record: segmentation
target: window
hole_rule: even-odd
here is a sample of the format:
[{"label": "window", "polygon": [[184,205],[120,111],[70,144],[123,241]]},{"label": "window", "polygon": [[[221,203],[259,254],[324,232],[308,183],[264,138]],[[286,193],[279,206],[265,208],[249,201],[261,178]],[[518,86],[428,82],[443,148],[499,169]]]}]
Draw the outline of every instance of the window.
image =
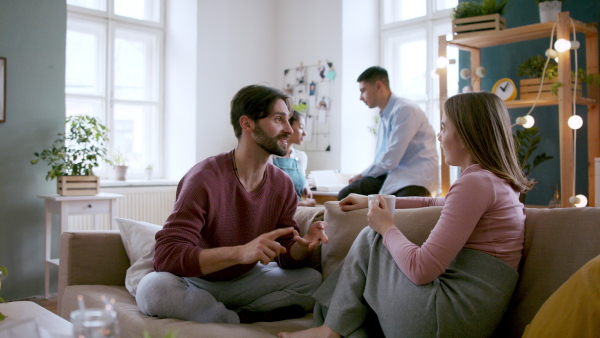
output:
[{"label": "window", "polygon": [[[438,54],[438,37],[442,35],[452,35],[452,29],[450,16],[453,8],[457,5],[458,0],[431,0],[421,1],[399,0],[381,0],[382,16],[382,25],[381,29],[383,65],[388,71],[390,78],[390,84],[392,91],[398,95],[415,101],[426,113],[434,129],[438,132],[440,123],[439,108],[439,85],[434,73]],[[458,50],[449,51],[448,58],[457,60],[456,64],[449,65],[448,78],[448,93],[458,92],[458,73],[456,69],[458,62]]]},{"label": "window", "polygon": [[[381,0],[381,18],[382,64],[389,72],[391,90],[398,95],[414,101],[424,110],[437,135],[440,127],[439,84],[435,73],[438,54],[438,37],[444,35],[451,37],[452,33],[451,13],[453,8],[457,6],[459,0],[428,0],[422,1],[400,0]],[[448,66],[448,93],[458,93],[458,52],[456,48],[448,49],[447,59],[456,59],[456,63]],[[452,182],[458,175],[458,170],[451,170]]]},{"label": "window", "polygon": [[[162,159],[162,124],[164,107],[162,82],[164,65],[164,21],[163,17],[164,0],[67,0],[66,84],[65,89],[66,115],[87,114],[100,118],[111,130],[110,152],[113,156],[119,153],[126,157],[129,166],[127,178],[144,178],[144,169],[149,165],[153,165],[155,176],[161,177],[163,172]],[[112,178],[112,169],[102,165],[96,174],[105,178]]]}]

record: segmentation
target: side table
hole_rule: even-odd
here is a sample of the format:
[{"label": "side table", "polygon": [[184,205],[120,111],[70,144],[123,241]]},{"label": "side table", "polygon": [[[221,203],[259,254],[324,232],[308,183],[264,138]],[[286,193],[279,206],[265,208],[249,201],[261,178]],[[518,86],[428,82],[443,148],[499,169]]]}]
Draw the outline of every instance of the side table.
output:
[{"label": "side table", "polygon": [[96,195],[86,196],[62,196],[57,194],[51,195],[38,195],[37,197],[45,199],[45,299],[49,298],[50,265],[59,265],[59,259],[51,257],[52,214],[58,215],[60,226],[60,232],[68,231],[68,216],[73,215],[91,214],[94,215],[94,229],[99,230],[100,214],[110,214],[111,229],[118,229],[113,219],[118,215],[118,204],[117,199],[125,196],[111,193],[100,193]]},{"label": "side table", "polygon": [[[0,323],[0,337],[57,337],[72,337],[72,324],[68,321],[49,311],[35,303],[30,301],[15,301],[0,304],[0,312],[7,316],[6,320]],[[39,333],[38,329],[43,331]]]}]

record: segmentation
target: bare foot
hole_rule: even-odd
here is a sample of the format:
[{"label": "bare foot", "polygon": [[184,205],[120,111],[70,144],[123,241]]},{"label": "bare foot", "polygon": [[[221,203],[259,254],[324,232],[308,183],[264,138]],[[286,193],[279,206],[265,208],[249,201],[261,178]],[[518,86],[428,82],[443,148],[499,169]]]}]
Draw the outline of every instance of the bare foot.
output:
[{"label": "bare foot", "polygon": [[278,334],[278,338],[313,338],[317,337],[330,338],[341,338],[341,335],[338,334],[326,325],[322,325],[322,326],[305,330],[288,333],[289,332],[282,332]]}]

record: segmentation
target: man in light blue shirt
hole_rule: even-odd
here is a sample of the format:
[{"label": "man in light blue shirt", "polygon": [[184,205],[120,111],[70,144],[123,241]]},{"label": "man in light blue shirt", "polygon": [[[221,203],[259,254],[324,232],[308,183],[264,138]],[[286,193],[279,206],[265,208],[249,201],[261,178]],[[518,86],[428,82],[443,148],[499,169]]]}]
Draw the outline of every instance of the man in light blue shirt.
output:
[{"label": "man in light blue shirt", "polygon": [[436,147],[435,133],[426,116],[416,103],[396,96],[390,91],[388,73],[383,67],[374,66],[367,69],[357,79],[361,93],[360,98],[369,108],[380,107],[380,120],[378,128],[376,152],[375,158],[372,164],[360,174],[355,176],[349,180],[350,184],[341,190],[338,195],[339,201],[352,193],[366,195],[379,193],[400,196],[430,196],[438,190],[439,165]]}]

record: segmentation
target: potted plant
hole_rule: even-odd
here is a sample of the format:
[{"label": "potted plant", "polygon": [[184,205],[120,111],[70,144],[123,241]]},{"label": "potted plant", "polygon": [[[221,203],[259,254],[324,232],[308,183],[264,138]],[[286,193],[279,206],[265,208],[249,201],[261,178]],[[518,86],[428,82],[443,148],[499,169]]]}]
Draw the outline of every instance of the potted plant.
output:
[{"label": "potted plant", "polygon": [[148,164],[145,169],[145,174],[146,180],[151,180],[152,178],[153,169],[153,165],[152,164]]},{"label": "potted plant", "polygon": [[97,118],[87,115],[68,116],[66,120],[67,129],[66,133],[58,133],[58,137],[50,148],[45,149],[41,152],[34,153],[35,158],[30,164],[36,164],[41,160],[46,162],[51,167],[46,176],[46,180],[57,179],[57,192],[61,195],[96,195],[99,190],[99,178],[94,175],[93,169],[99,166],[100,162],[113,163],[106,158],[107,150],[106,145],[108,141],[109,130]]},{"label": "potted plant", "polygon": [[483,0],[479,3],[474,1],[462,2],[454,9],[452,14],[453,30],[453,34],[477,33],[477,32],[493,30],[501,30],[505,28],[506,22],[503,16],[508,6],[509,0]]},{"label": "potted plant", "polygon": [[[534,127],[528,128],[524,128],[520,130],[516,130],[513,135],[517,152],[517,158],[525,176],[529,177],[533,170],[542,163],[553,158],[553,156],[549,156],[545,153],[538,154],[533,157],[534,153],[538,149],[538,145],[541,141],[541,136],[538,127]],[[520,197],[522,204],[525,200],[526,195],[522,193]]]},{"label": "potted plant", "polygon": [[562,2],[565,0],[536,0],[539,9],[540,21],[541,23],[550,22],[556,21],[558,13],[560,13],[562,9]]},{"label": "potted plant", "polygon": [[117,149],[113,160],[113,164],[115,171],[116,180],[123,181],[127,180],[126,179],[126,175],[128,168],[128,160],[126,156],[118,149]]},{"label": "potted plant", "polygon": [[[5,266],[0,266],[0,288],[1,290],[2,280],[4,279],[8,276],[8,272]],[[7,316],[3,315],[0,311],[0,321],[3,321],[6,317]],[[0,303],[4,303],[5,302],[0,296]]]}]

